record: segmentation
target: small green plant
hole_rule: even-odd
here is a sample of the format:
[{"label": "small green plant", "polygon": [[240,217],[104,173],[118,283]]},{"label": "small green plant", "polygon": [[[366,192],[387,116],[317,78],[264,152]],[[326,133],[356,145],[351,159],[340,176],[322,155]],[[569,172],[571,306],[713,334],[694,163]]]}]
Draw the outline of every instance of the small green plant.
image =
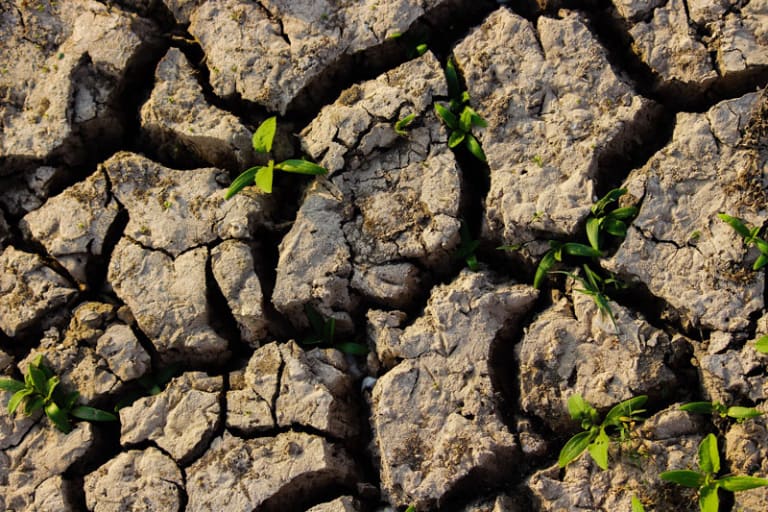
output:
[{"label": "small green plant", "polygon": [[354,342],[336,342],[335,337],[335,318],[326,319],[311,304],[305,304],[304,307],[305,314],[313,332],[313,335],[301,341],[302,345],[324,345],[332,347],[351,355],[365,355],[369,352],[366,345]]},{"label": "small green plant", "polygon": [[406,128],[415,120],[416,114],[412,113],[404,117],[396,122],[394,126],[394,129],[397,134],[404,137],[408,135]]},{"label": "small green plant", "polygon": [[409,505],[405,511],[406,512],[416,512],[416,507],[413,505]]},{"label": "small green plant", "polygon": [[633,495],[631,499],[632,512],[645,512],[645,509],[642,503],[637,497]]},{"label": "small green plant", "polygon": [[729,417],[743,423],[744,420],[757,417],[763,414],[754,407],[733,406],[729,407],[719,402],[715,401],[710,402],[704,401],[688,402],[680,407],[680,409],[687,412],[699,414],[716,414],[723,418]]},{"label": "small green plant", "polygon": [[728,215],[720,212],[718,216],[721,220],[729,224],[743,239],[746,246],[752,245],[756,246],[761,253],[753,265],[753,270],[758,270],[768,264],[768,243],[763,239],[758,237],[760,230],[760,226],[748,227],[742,219]]},{"label": "small green plant", "polygon": [[759,352],[766,354],[768,354],[768,335],[765,335],[761,337],[755,342],[755,349]]},{"label": "small green plant", "polygon": [[600,251],[606,234],[621,238],[623,239],[626,235],[627,229],[627,222],[636,216],[638,212],[638,208],[633,206],[629,207],[610,208],[617,200],[628,192],[626,188],[617,188],[610,191],[602,198],[595,203],[591,208],[591,213],[587,220],[586,225],[587,237],[591,245],[596,251]]},{"label": "small green plant", "polygon": [[718,479],[717,475],[720,471],[720,460],[717,439],[711,432],[701,442],[698,448],[698,465],[701,471],[685,470],[676,470],[661,472],[660,479],[690,488],[698,489],[699,495],[699,504],[701,512],[717,512],[719,507],[718,489],[722,489],[731,492],[737,492],[761,487],[768,486],[768,480],[751,476],[726,476]]},{"label": "small green plant", "polygon": [[584,277],[567,272],[555,272],[566,275],[582,284],[583,288],[574,288],[574,291],[590,296],[593,300],[603,318],[608,317],[611,321],[617,333],[620,332],[614,315],[610,306],[609,298],[605,295],[605,285],[617,283],[614,278],[604,279],[590,269],[589,265],[583,264]]},{"label": "small green plant", "polygon": [[559,467],[564,467],[577,458],[586,450],[599,467],[604,470],[608,468],[608,449],[611,442],[621,442],[629,439],[629,431],[636,421],[643,419],[638,415],[646,411],[641,408],[647,400],[647,396],[643,395],[626,400],[613,407],[606,415],[604,419],[600,422],[598,413],[580,394],[574,394],[569,397],[567,404],[571,418],[580,422],[583,431],[573,436],[564,446],[559,454],[558,463]]},{"label": "small green plant", "polygon": [[438,116],[450,131],[448,146],[454,148],[463,143],[472,155],[482,162],[486,162],[486,156],[476,137],[471,132],[473,127],[487,127],[487,122],[474,110],[469,105],[470,98],[467,91],[462,91],[453,59],[449,58],[445,69],[445,73],[450,100],[447,107],[439,103],[435,103],[435,110]]},{"label": "small green plant", "polygon": [[572,242],[562,242],[549,240],[550,250],[545,253],[540,262],[535,273],[533,285],[538,290],[549,272],[554,268],[556,264],[563,261],[563,256],[567,255],[579,257],[598,258],[602,256],[600,252],[589,246],[583,244]]},{"label": "small green plant", "polygon": [[479,269],[479,264],[475,252],[481,241],[473,239],[466,223],[462,222],[460,233],[461,241],[456,253],[456,257],[464,259],[469,269],[475,272]]},{"label": "small green plant", "polygon": [[29,365],[23,382],[13,379],[0,379],[0,390],[14,393],[8,403],[8,414],[14,414],[19,407],[28,416],[42,409],[58,429],[68,434],[71,430],[70,416],[89,421],[116,421],[117,417],[106,411],[83,405],[76,405],[79,392],[64,394],[59,386],[60,380],[47,366],[42,363],[42,355],[38,355]]},{"label": "small green plant", "polygon": [[[328,174],[326,169],[314,163],[299,159],[290,159],[277,163],[270,159],[267,165],[249,168],[238,176],[230,186],[224,198],[228,199],[236,194],[246,186],[252,183],[267,194],[272,192],[273,177],[275,169],[287,172],[308,175],[319,175]],[[252,138],[252,145],[256,152],[267,154],[271,152],[276,130],[276,117],[273,116],[264,121],[257,129]]]}]

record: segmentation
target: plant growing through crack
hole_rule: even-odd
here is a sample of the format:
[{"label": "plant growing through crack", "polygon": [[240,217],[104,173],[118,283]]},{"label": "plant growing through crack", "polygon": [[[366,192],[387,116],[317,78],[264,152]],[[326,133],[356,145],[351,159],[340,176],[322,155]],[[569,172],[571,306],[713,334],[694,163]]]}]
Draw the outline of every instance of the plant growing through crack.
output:
[{"label": "plant growing through crack", "polygon": [[622,442],[629,439],[630,430],[636,422],[643,419],[638,415],[646,411],[642,408],[648,397],[644,395],[638,396],[621,402],[612,408],[606,415],[604,419],[600,421],[598,412],[578,393],[570,396],[567,402],[568,410],[572,419],[580,422],[583,431],[573,436],[563,447],[559,454],[558,463],[559,467],[564,467],[577,458],[586,450],[599,467],[604,470],[608,468],[608,449],[611,442]]},{"label": "plant growing through crack", "polygon": [[479,271],[479,264],[475,252],[480,245],[480,241],[472,238],[469,228],[465,222],[462,222],[460,230],[460,244],[455,254],[457,258],[464,259],[468,268],[474,272]]},{"label": "plant growing through crack", "polygon": [[705,401],[698,401],[696,402],[690,402],[680,406],[680,410],[692,413],[701,414],[716,414],[723,418],[729,417],[738,421],[742,422],[748,419],[757,417],[764,414],[753,407],[733,406],[728,407],[720,402],[716,401],[709,402]]},{"label": "plant growing through crack", "polygon": [[416,114],[412,113],[397,121],[394,126],[394,130],[399,136],[406,137],[408,134],[407,127],[411,125],[416,118]]},{"label": "plant growing through crack", "polygon": [[583,288],[574,288],[575,292],[582,293],[591,297],[603,318],[608,317],[611,321],[617,334],[620,333],[615,317],[610,306],[610,300],[605,293],[605,287],[609,284],[616,284],[617,280],[613,277],[606,279],[603,278],[593,271],[588,265],[584,264],[583,267],[585,278],[572,273],[560,271],[552,272],[564,274],[576,281],[580,282]]},{"label": "plant growing through crack", "polygon": [[[258,166],[249,168],[238,176],[229,187],[225,195],[227,200],[252,183],[266,193],[272,193],[274,170],[307,175],[319,175],[328,174],[326,169],[314,163],[299,159],[289,159],[275,164],[274,159],[270,158],[266,166]],[[271,152],[276,130],[276,117],[272,116],[261,123],[253,135],[252,142],[255,152],[267,154]]]},{"label": "plant growing through crack", "polygon": [[152,373],[143,376],[136,381],[139,385],[141,389],[137,389],[132,392],[125,395],[115,406],[114,410],[117,412],[122,408],[130,406],[137,400],[145,396],[151,396],[159,394],[166,386],[179,372],[181,365],[176,363],[164,367]]},{"label": "plant growing through crack", "polygon": [[42,355],[38,355],[29,365],[23,382],[13,379],[0,379],[0,390],[14,393],[8,403],[8,414],[14,414],[19,407],[28,416],[42,409],[58,429],[65,433],[69,433],[72,429],[69,416],[90,421],[117,421],[116,416],[106,411],[83,405],[76,405],[79,392],[64,393],[59,385],[61,380],[42,362]]},{"label": "plant growing through crack", "polygon": [[591,207],[591,212],[586,223],[586,233],[591,246],[597,251],[601,250],[602,243],[606,235],[611,235],[622,239],[626,236],[627,228],[627,222],[636,216],[638,212],[638,208],[634,206],[613,208],[611,206],[620,199],[619,198],[627,193],[627,189],[623,188],[617,188],[611,190]]},{"label": "plant growing through crack", "polygon": [[579,257],[598,258],[602,256],[601,252],[591,247],[584,244],[572,242],[562,242],[549,240],[550,250],[545,253],[540,262],[535,273],[533,287],[539,289],[548,273],[550,273],[556,264],[563,261],[563,256],[567,255]]},{"label": "plant growing through crack", "polygon": [[745,246],[755,245],[761,253],[753,265],[753,270],[758,270],[768,264],[768,242],[758,236],[761,226],[748,227],[742,219],[730,216],[724,213],[719,213],[718,217],[723,221],[730,225],[742,238]]},{"label": "plant growing through crack", "polygon": [[723,477],[718,479],[717,475],[720,471],[720,460],[716,435],[710,433],[700,443],[698,449],[698,464],[700,471],[686,470],[674,470],[662,472],[659,476],[663,480],[690,488],[698,489],[700,511],[705,512],[717,512],[719,507],[719,500],[718,493],[719,489],[731,492],[737,492],[761,487],[768,486],[768,479],[749,476],[742,476],[736,475]]},{"label": "plant growing through crack", "polygon": [[365,355],[369,352],[367,346],[360,343],[352,342],[337,342],[335,339],[335,318],[331,318],[327,319],[310,304],[305,304],[304,307],[305,314],[313,332],[311,336],[301,341],[302,345],[324,345],[335,348],[347,354],[354,355]]},{"label": "plant growing through crack", "polygon": [[450,131],[448,146],[454,148],[463,143],[472,155],[482,162],[486,162],[486,156],[477,139],[471,132],[474,127],[487,127],[487,122],[473,109],[469,105],[470,98],[468,91],[462,91],[453,59],[449,58],[446,65],[445,73],[450,101],[447,107],[439,103],[435,103],[434,107],[438,116]]}]

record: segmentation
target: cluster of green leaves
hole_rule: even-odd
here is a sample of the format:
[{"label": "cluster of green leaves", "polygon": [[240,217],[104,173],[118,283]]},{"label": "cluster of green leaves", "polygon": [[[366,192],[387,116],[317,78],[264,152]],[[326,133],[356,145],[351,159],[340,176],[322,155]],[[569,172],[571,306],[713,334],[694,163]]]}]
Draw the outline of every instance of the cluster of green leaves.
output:
[{"label": "cluster of green leaves", "polygon": [[335,339],[335,318],[331,318],[327,319],[310,304],[305,304],[304,307],[305,314],[313,332],[311,336],[301,341],[302,345],[322,345],[335,348],[345,353],[359,356],[368,354],[368,349],[366,345],[354,342],[337,342]]},{"label": "cluster of green leaves", "polygon": [[480,241],[472,238],[469,228],[466,222],[462,222],[460,230],[460,244],[455,254],[457,258],[464,259],[468,268],[474,272],[479,271],[479,263],[475,253],[480,244]]},{"label": "cluster of green leaves", "polygon": [[728,407],[721,403],[716,401],[708,402],[706,401],[688,402],[680,407],[680,409],[687,412],[699,414],[716,414],[723,418],[729,417],[743,423],[744,420],[757,417],[763,414],[754,407],[732,406]]},{"label": "cluster of green leaves", "polygon": [[731,492],[737,492],[761,487],[768,486],[768,479],[749,476],[726,476],[718,479],[717,476],[720,471],[720,460],[717,439],[713,434],[708,434],[701,442],[698,448],[698,464],[700,471],[686,470],[676,470],[661,472],[660,479],[690,488],[698,489],[700,511],[705,512],[718,512],[719,502],[718,490],[722,489]]},{"label": "cluster of green leaves", "polygon": [[448,128],[450,132],[448,143],[449,147],[454,148],[463,143],[472,155],[482,162],[486,162],[486,156],[476,137],[471,132],[473,127],[487,127],[487,122],[473,109],[469,106],[470,98],[468,91],[462,91],[453,58],[449,58],[445,69],[445,73],[450,100],[447,107],[440,103],[435,103],[435,110],[438,116]]},{"label": "cluster of green leaves", "polygon": [[627,207],[614,207],[614,203],[616,203],[620,197],[627,193],[627,189],[621,188],[617,188],[610,191],[602,198],[595,203],[591,208],[591,213],[586,222],[586,231],[591,247],[597,251],[601,251],[602,243],[606,235],[610,235],[623,239],[626,235],[628,226],[627,222],[634,218],[638,212],[638,208],[633,206]]},{"label": "cluster of green leaves", "polygon": [[592,270],[588,265],[584,264],[583,267],[585,278],[569,272],[558,272],[568,276],[581,284],[583,288],[574,288],[575,292],[582,293],[592,298],[600,313],[601,317],[610,319],[616,332],[620,332],[614,315],[610,306],[609,299],[605,293],[606,286],[611,284],[615,285],[619,284],[614,277],[604,279]]},{"label": "cluster of green leaves", "polygon": [[601,422],[598,413],[580,394],[575,394],[568,398],[567,405],[571,418],[580,422],[583,431],[573,436],[564,446],[559,454],[558,465],[563,468],[578,457],[586,450],[601,469],[608,469],[608,449],[611,442],[621,442],[629,439],[629,430],[634,423],[643,419],[638,415],[646,411],[642,408],[648,397],[644,395],[638,396],[622,402],[613,407]]},{"label": "cluster of green leaves", "polygon": [[[328,174],[326,169],[314,163],[299,159],[290,159],[277,163],[273,159],[269,159],[268,164],[264,166],[251,167],[239,175],[230,186],[224,198],[228,199],[236,194],[246,186],[254,184],[265,193],[272,193],[273,178],[275,169],[286,172],[308,175],[319,175]],[[276,117],[273,116],[265,120],[257,129],[252,138],[252,144],[255,152],[267,154],[271,152],[276,130]]]},{"label": "cluster of green leaves", "polygon": [[116,416],[106,411],[87,406],[76,405],[79,392],[64,393],[59,386],[60,380],[42,361],[42,355],[38,355],[29,366],[23,382],[13,379],[0,379],[0,390],[14,393],[8,404],[8,413],[13,415],[20,406],[25,415],[30,415],[42,409],[58,429],[66,433],[71,432],[70,416],[89,421],[117,421]]},{"label": "cluster of green leaves", "polygon": [[758,270],[768,264],[768,242],[758,236],[761,228],[758,226],[752,227],[748,227],[746,223],[740,218],[730,216],[719,212],[718,216],[721,220],[729,224],[743,239],[745,246],[753,245],[757,247],[760,252],[760,255],[753,265],[753,270]]},{"label": "cluster of green leaves", "polygon": [[573,242],[562,242],[551,240],[549,241],[550,249],[544,255],[538,265],[534,278],[533,286],[539,290],[546,277],[558,263],[562,262],[564,255],[568,255],[577,257],[598,258],[602,255],[598,250],[584,244]]}]

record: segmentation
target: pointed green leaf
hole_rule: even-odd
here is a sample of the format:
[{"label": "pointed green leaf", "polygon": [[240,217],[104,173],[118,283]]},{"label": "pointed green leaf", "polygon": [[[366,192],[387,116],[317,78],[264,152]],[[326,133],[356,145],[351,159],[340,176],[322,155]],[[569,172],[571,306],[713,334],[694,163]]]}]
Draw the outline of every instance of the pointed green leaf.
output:
[{"label": "pointed green leaf", "polygon": [[758,351],[762,353],[767,353],[768,355],[768,335],[764,335],[756,341],[755,345],[755,349]]},{"label": "pointed green leaf", "polygon": [[685,487],[692,488],[699,488],[704,483],[705,479],[704,475],[698,472],[687,470],[674,470],[670,471],[661,472],[659,476],[664,481],[672,482]]},{"label": "pointed green leaf", "polygon": [[[272,193],[273,175],[273,168],[271,165],[266,167],[261,167],[258,171],[255,176],[254,181],[257,187],[267,194]],[[272,164],[271,160],[269,164]]]},{"label": "pointed green leaf", "polygon": [[585,451],[597,433],[592,431],[585,431],[577,434],[572,437],[568,441],[563,447],[558,458],[558,464],[560,468],[564,467],[572,461],[576,459],[581,453]]},{"label": "pointed green leaf", "polygon": [[462,131],[467,133],[471,131],[472,125],[472,115],[471,111],[469,107],[465,107],[462,111],[459,117],[459,129]]},{"label": "pointed green leaf", "polygon": [[322,175],[327,174],[328,170],[319,165],[306,160],[296,159],[289,159],[275,165],[275,168],[279,169],[285,172],[295,173],[307,175]]},{"label": "pointed green leaf", "polygon": [[761,254],[766,255],[768,255],[768,242],[760,238],[754,238],[752,239],[752,243],[754,243],[756,247],[760,250]]},{"label": "pointed green leaf", "polygon": [[26,387],[24,382],[19,381],[15,379],[5,378],[0,379],[0,390],[11,392],[15,393]]},{"label": "pointed green leaf", "polygon": [[437,114],[440,118],[450,130],[457,130],[459,126],[458,121],[455,115],[446,107],[439,103],[435,103],[434,107]]},{"label": "pointed green leaf", "polygon": [[464,111],[469,112],[472,126],[477,127],[484,128],[488,126],[488,124],[486,120],[478,114],[475,110],[468,106],[465,106]]},{"label": "pointed green leaf", "polygon": [[627,229],[627,225],[621,220],[609,216],[605,217],[602,225],[606,232],[614,236],[622,238],[626,237]]},{"label": "pointed green leaf", "polygon": [[274,116],[265,120],[257,129],[252,138],[252,142],[254,150],[260,153],[267,153],[271,151],[274,138],[276,131],[276,117]]},{"label": "pointed green leaf", "polygon": [[720,459],[718,450],[717,439],[711,432],[702,440],[699,446],[699,467],[706,473],[716,475],[720,470]]},{"label": "pointed green leaf", "polygon": [[449,148],[453,148],[463,142],[467,134],[463,131],[455,130],[457,131],[452,131],[449,137],[448,144]]},{"label": "pointed green leaf", "polygon": [[479,264],[476,254],[469,254],[465,259],[467,266],[471,271],[476,272],[480,269]]},{"label": "pointed green leaf", "polygon": [[754,407],[732,406],[727,409],[727,416],[736,419],[740,420],[758,417],[763,414]]},{"label": "pointed green leaf", "polygon": [[720,219],[727,223],[745,239],[751,238],[750,231],[741,219],[734,217],[728,215],[723,213],[719,213],[718,216]]},{"label": "pointed green leaf", "polygon": [[756,260],[752,267],[755,271],[759,270],[765,266],[768,262],[768,255],[764,254],[761,253]]},{"label": "pointed green leaf", "polygon": [[719,504],[718,489],[716,485],[708,485],[703,487],[699,491],[699,503],[701,512],[719,512]]},{"label": "pointed green leaf", "polygon": [[417,56],[420,56],[424,54],[428,49],[428,45],[425,43],[420,43],[422,44],[418,44],[415,48],[415,52]]},{"label": "pointed green leaf", "polygon": [[32,414],[36,411],[44,407],[45,402],[44,398],[40,396],[37,396],[28,400],[27,399],[24,409],[24,413],[28,416]]},{"label": "pointed green leaf", "polygon": [[592,206],[591,210],[596,216],[601,217],[607,205],[618,200],[622,195],[626,194],[627,189],[621,188],[617,188],[611,190],[604,196],[599,200]]},{"label": "pointed green leaf", "polygon": [[246,186],[251,185],[254,181],[255,174],[263,167],[252,167],[242,173],[232,182],[225,195],[225,199],[231,198]]},{"label": "pointed green leaf", "polygon": [[549,272],[554,266],[556,262],[554,250],[549,250],[543,257],[539,264],[535,273],[533,285],[536,290],[540,288],[546,276]]},{"label": "pointed green leaf", "polygon": [[721,487],[726,490],[732,492],[737,492],[762,487],[768,486],[768,479],[761,478],[750,476],[729,476],[718,480]]},{"label": "pointed green leaf", "polygon": [[600,251],[600,243],[599,239],[600,229],[600,220],[595,217],[591,217],[587,219],[586,226],[586,231],[588,240],[592,248],[596,251]]},{"label": "pointed green leaf", "polygon": [[621,402],[615,406],[606,414],[604,422],[606,425],[611,424],[615,424],[619,421],[621,417],[631,417],[635,413],[639,411],[646,402],[649,397],[646,395],[640,395]]},{"label": "pointed green leaf", "polygon": [[567,401],[567,407],[570,417],[574,420],[579,421],[584,417],[589,417],[593,407],[578,393],[570,396]]},{"label": "pointed green leaf", "polygon": [[67,394],[64,400],[63,406],[63,410],[68,411],[72,409],[76,403],[79,396],[79,392],[75,391]]},{"label": "pointed green leaf", "polygon": [[471,134],[467,134],[465,139],[465,143],[467,148],[471,154],[481,162],[486,162],[487,160],[486,156],[479,142],[476,137]]},{"label": "pointed green leaf", "polygon": [[47,380],[46,385],[45,400],[50,402],[56,389],[60,381],[59,377],[55,376]]},{"label": "pointed green leaf", "polygon": [[71,411],[72,416],[81,419],[91,421],[117,421],[118,418],[115,415],[103,410],[87,406],[76,406]]},{"label": "pointed green leaf", "polygon": [[327,344],[332,344],[335,337],[335,327],[336,319],[332,317],[325,322],[323,333],[323,338]]},{"label": "pointed green leaf", "polygon": [[600,251],[593,248],[584,244],[570,242],[563,244],[563,248],[567,254],[579,257],[600,258],[602,255]]},{"label": "pointed green leaf", "polygon": [[32,365],[29,365],[28,369],[35,391],[41,395],[45,396],[47,392],[46,378],[44,372],[40,369]]},{"label": "pointed green leaf", "polygon": [[608,470],[608,451],[610,440],[604,429],[601,428],[598,435],[592,443],[588,445],[588,451],[593,459],[600,468],[604,470]]},{"label": "pointed green leaf", "polygon": [[407,116],[406,116],[395,123],[394,128],[395,132],[402,136],[406,136],[408,132],[404,129],[408,126],[415,120],[417,114],[413,113]]},{"label": "pointed green leaf", "polygon": [[631,499],[631,504],[632,508],[631,512],[645,512],[645,509],[642,503],[637,497],[633,495]]},{"label": "pointed green leaf", "polygon": [[55,402],[49,402],[45,408],[45,412],[58,429],[65,433],[68,433],[72,430],[66,413],[62,410],[59,407]]},{"label": "pointed green leaf", "polygon": [[349,342],[345,342],[334,345],[337,349],[344,353],[352,355],[363,356],[367,354],[369,350],[367,346],[363,344],[359,343]]},{"label": "pointed green leaf", "polygon": [[623,220],[627,220],[632,218],[636,216],[638,212],[638,208],[633,206],[629,207],[625,207],[614,209],[610,214],[610,216],[616,219]]},{"label": "pointed green leaf", "polygon": [[453,57],[449,57],[446,62],[445,75],[446,80],[448,88],[449,97],[458,99],[460,96],[460,83],[458,77],[458,75]]},{"label": "pointed green leaf", "polygon": [[30,387],[25,387],[14,394],[11,398],[8,403],[8,413],[13,414],[21,403],[28,397],[34,394],[34,389]]},{"label": "pointed green leaf", "polygon": [[690,413],[701,414],[710,414],[714,413],[715,409],[712,402],[699,401],[697,402],[692,402],[681,405],[679,409]]}]

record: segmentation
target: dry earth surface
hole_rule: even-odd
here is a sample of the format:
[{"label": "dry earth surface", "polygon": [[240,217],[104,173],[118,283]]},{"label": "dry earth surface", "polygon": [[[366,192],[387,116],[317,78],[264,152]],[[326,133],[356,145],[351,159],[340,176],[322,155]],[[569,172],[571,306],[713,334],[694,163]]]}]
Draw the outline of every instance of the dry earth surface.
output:
[{"label": "dry earth surface", "polygon": [[[44,414],[7,413],[11,393],[0,392],[0,509],[18,511],[405,511],[629,511],[634,496],[650,511],[698,511],[695,492],[659,480],[660,471],[695,467],[698,443],[710,432],[717,434],[725,472],[768,477],[768,420],[762,416],[742,423],[681,412],[679,403],[706,399],[768,411],[768,357],[755,350],[755,340],[768,333],[764,271],[750,269],[760,254],[716,215],[723,212],[762,228],[768,218],[768,0],[133,0],[0,0],[0,374],[21,379],[38,355],[81,403],[119,412],[119,423],[75,422],[71,433],[60,432]],[[613,323],[572,278],[552,273],[538,290],[532,286],[536,267],[551,241],[587,243],[585,225],[595,200],[618,186],[628,189],[620,204],[639,208],[624,237],[607,239],[600,259],[565,257],[558,269],[577,273],[585,260],[603,277],[614,276],[626,286],[607,290]],[[570,418],[565,401],[577,392],[602,413],[624,399],[648,394],[646,420],[610,450],[610,468],[602,471],[587,454],[561,469],[557,453],[580,426]],[[278,173],[272,195],[251,186],[227,201],[224,191],[241,170],[267,162],[250,144],[257,126],[277,114],[276,161],[306,155],[330,171],[316,178]],[[433,108],[454,94],[443,70],[451,55],[471,105],[489,125],[472,129],[488,160],[477,160],[464,144],[449,148],[451,134]],[[722,496],[721,510],[765,512],[768,489]],[[336,325],[335,341],[312,346],[308,307]],[[475,239],[478,268],[468,269],[462,250]],[[344,353],[345,341],[368,347],[367,356]],[[394,124],[411,114],[415,120],[400,134]]]}]

